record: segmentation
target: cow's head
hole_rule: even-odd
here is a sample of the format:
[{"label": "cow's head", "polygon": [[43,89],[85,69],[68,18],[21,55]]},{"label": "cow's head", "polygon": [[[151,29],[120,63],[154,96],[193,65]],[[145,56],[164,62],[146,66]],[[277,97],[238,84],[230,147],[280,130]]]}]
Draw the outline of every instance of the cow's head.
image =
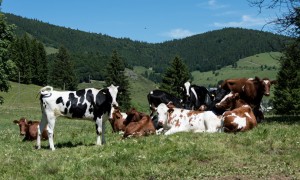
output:
[{"label": "cow's head", "polygon": [[184,96],[189,97],[190,97],[190,87],[191,85],[189,81],[185,82],[187,83],[184,83],[184,89],[183,87]]},{"label": "cow's head", "polygon": [[108,87],[107,88],[112,98],[112,105],[114,105],[118,106],[117,100],[115,99],[117,99],[118,89],[119,86],[115,86],[112,84]]},{"label": "cow's head", "polygon": [[220,101],[220,102],[215,105],[218,109],[228,109],[232,107],[234,102],[239,98],[239,94],[238,93],[234,93],[232,92],[228,94]]},{"label": "cow's head", "polygon": [[156,109],[158,117],[158,125],[163,126],[167,123],[168,115],[168,111],[169,109],[166,104],[162,103],[161,104],[160,103]]},{"label": "cow's head", "polygon": [[268,78],[263,78],[260,82],[264,88],[264,94],[265,96],[269,96],[270,94],[270,88],[272,84],[276,84],[278,82],[275,80],[271,80]]},{"label": "cow's head", "polygon": [[20,135],[24,136],[26,133],[28,125],[27,119],[23,117],[21,118],[19,119],[21,120],[14,120],[13,122],[18,125],[19,125],[20,133]]}]

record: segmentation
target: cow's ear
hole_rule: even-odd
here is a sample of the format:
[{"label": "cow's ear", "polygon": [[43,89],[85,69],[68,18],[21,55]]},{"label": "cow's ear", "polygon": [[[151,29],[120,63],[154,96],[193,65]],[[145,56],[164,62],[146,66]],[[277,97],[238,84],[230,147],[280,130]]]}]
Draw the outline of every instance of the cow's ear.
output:
[{"label": "cow's ear", "polygon": [[272,84],[277,84],[279,82],[277,80],[273,80],[269,82]]},{"label": "cow's ear", "polygon": [[18,120],[15,120],[12,122],[16,124],[19,125],[19,121]]}]

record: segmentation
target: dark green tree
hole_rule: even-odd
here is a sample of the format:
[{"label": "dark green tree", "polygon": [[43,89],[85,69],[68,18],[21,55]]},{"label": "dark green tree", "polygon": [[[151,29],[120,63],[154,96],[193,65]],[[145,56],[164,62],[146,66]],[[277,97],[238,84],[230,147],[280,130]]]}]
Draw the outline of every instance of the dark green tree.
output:
[{"label": "dark green tree", "polygon": [[122,108],[124,110],[128,110],[131,106],[130,101],[131,101],[129,89],[129,82],[126,75],[125,74],[125,67],[124,62],[120,56],[118,54],[116,50],[113,50],[111,58],[107,65],[106,70],[106,77],[105,81],[107,86],[109,86],[112,84],[116,86],[119,86],[118,92],[117,101]]},{"label": "dark green tree", "polygon": [[[7,24],[5,16],[0,12],[0,91],[3,92],[8,92],[9,88],[10,88],[9,81],[9,77],[12,66],[14,64],[13,62],[9,60],[9,50],[10,46],[14,39],[14,34],[13,32],[14,26],[10,25]],[[0,96],[0,103],[1,105],[4,101],[4,100],[2,96]],[[1,6],[2,0],[0,0],[0,8]]]},{"label": "dark green tree", "polygon": [[275,87],[274,106],[275,112],[278,114],[300,114],[300,62],[300,12],[299,1],[289,0],[269,0],[271,1],[263,0],[250,0],[251,4],[259,7],[261,11],[264,8],[273,9],[278,7],[287,9],[288,11],[278,16],[277,19],[269,23],[275,23],[278,28],[278,32],[287,34],[294,38],[291,43],[286,46],[282,56],[280,60],[280,68],[277,77],[278,83]]},{"label": "dark green tree", "polygon": [[60,47],[57,55],[51,67],[50,76],[50,84],[56,87],[60,88],[64,90],[76,90],[78,84],[77,79],[74,72],[74,68],[70,58],[70,56],[66,48],[64,47]]},{"label": "dark green tree", "polygon": [[189,80],[191,76],[189,71],[187,67],[184,63],[180,58],[181,57],[176,56],[173,60],[170,65],[164,73],[163,76],[162,82],[160,85],[160,89],[161,89],[170,93],[178,97],[180,97],[182,92],[181,88],[185,82]]},{"label": "dark green tree", "polygon": [[274,109],[277,114],[287,114],[291,115],[296,114],[300,114],[300,42],[300,38],[286,48],[284,55],[280,60],[280,69],[278,73],[277,78],[278,83],[276,86],[274,94],[275,94],[274,99]]}]

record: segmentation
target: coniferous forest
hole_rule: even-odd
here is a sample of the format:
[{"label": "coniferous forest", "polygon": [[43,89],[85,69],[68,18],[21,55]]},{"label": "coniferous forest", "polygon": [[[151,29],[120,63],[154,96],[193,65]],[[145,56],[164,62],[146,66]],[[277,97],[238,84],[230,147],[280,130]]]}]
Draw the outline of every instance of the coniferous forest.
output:
[{"label": "coniferous forest", "polygon": [[[21,37],[26,33],[35,38],[46,46],[58,49],[62,46],[66,48],[70,53],[78,80],[82,82],[88,81],[91,77],[96,80],[102,80],[106,77],[104,68],[109,60],[112,52],[116,50],[123,60],[126,67],[131,68],[134,66],[143,66],[147,68],[151,68],[157,73],[162,73],[168,66],[170,62],[174,57],[179,56],[188,67],[190,71],[198,71],[202,72],[211,70],[215,70],[228,65],[232,65],[241,58],[263,52],[280,51],[289,38],[284,36],[261,31],[238,28],[226,28],[219,30],[208,32],[177,40],[168,41],[161,43],[149,43],[137,41],[133,41],[128,38],[115,38],[104,34],[90,33],[63,27],[53,25],[36,20],[24,18],[10,14],[4,14],[7,18],[8,23],[16,25],[15,33]],[[48,55],[49,64],[51,67],[51,57],[56,55]],[[150,75],[150,78],[156,79],[157,77]],[[103,68],[103,72],[98,70]]]}]

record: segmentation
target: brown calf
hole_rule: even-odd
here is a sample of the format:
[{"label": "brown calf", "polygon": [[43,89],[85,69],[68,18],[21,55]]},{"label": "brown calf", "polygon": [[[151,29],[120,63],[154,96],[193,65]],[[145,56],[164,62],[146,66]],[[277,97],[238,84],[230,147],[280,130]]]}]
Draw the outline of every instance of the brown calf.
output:
[{"label": "brown calf", "polygon": [[[38,131],[38,127],[40,122],[38,121],[27,121],[27,119],[23,117],[19,119],[21,120],[14,120],[13,122],[18,125],[19,125],[20,131],[20,135],[25,136],[23,140],[24,141],[28,140],[30,141],[35,140],[37,139]],[[43,140],[47,140],[48,139],[48,135],[46,129],[47,128],[45,128],[42,133],[42,138]]]},{"label": "brown calf", "polygon": [[222,116],[224,133],[225,132],[235,132],[233,133],[239,132],[243,132],[251,129],[257,126],[256,118],[253,112],[251,107],[242,99],[240,99],[240,97],[238,93],[231,93],[225,97],[226,98],[216,105],[220,108],[225,108],[223,109],[231,108],[231,110],[229,111],[224,112]]},{"label": "brown calf", "polygon": [[128,117],[127,115],[126,121],[129,122],[127,126],[126,127],[123,137],[125,138],[129,136],[133,136],[135,137],[140,136],[144,136],[157,133],[156,132],[156,130],[152,121],[152,120],[149,115],[144,114],[146,113],[140,113],[133,108],[128,112],[127,113]]},{"label": "brown calf", "polygon": [[126,114],[121,112],[119,107],[115,106],[114,105],[114,110],[112,114],[112,118],[109,119],[110,122],[113,130],[113,132],[118,132],[122,131],[124,132],[126,127],[128,123],[126,123],[126,119],[127,115]]}]

